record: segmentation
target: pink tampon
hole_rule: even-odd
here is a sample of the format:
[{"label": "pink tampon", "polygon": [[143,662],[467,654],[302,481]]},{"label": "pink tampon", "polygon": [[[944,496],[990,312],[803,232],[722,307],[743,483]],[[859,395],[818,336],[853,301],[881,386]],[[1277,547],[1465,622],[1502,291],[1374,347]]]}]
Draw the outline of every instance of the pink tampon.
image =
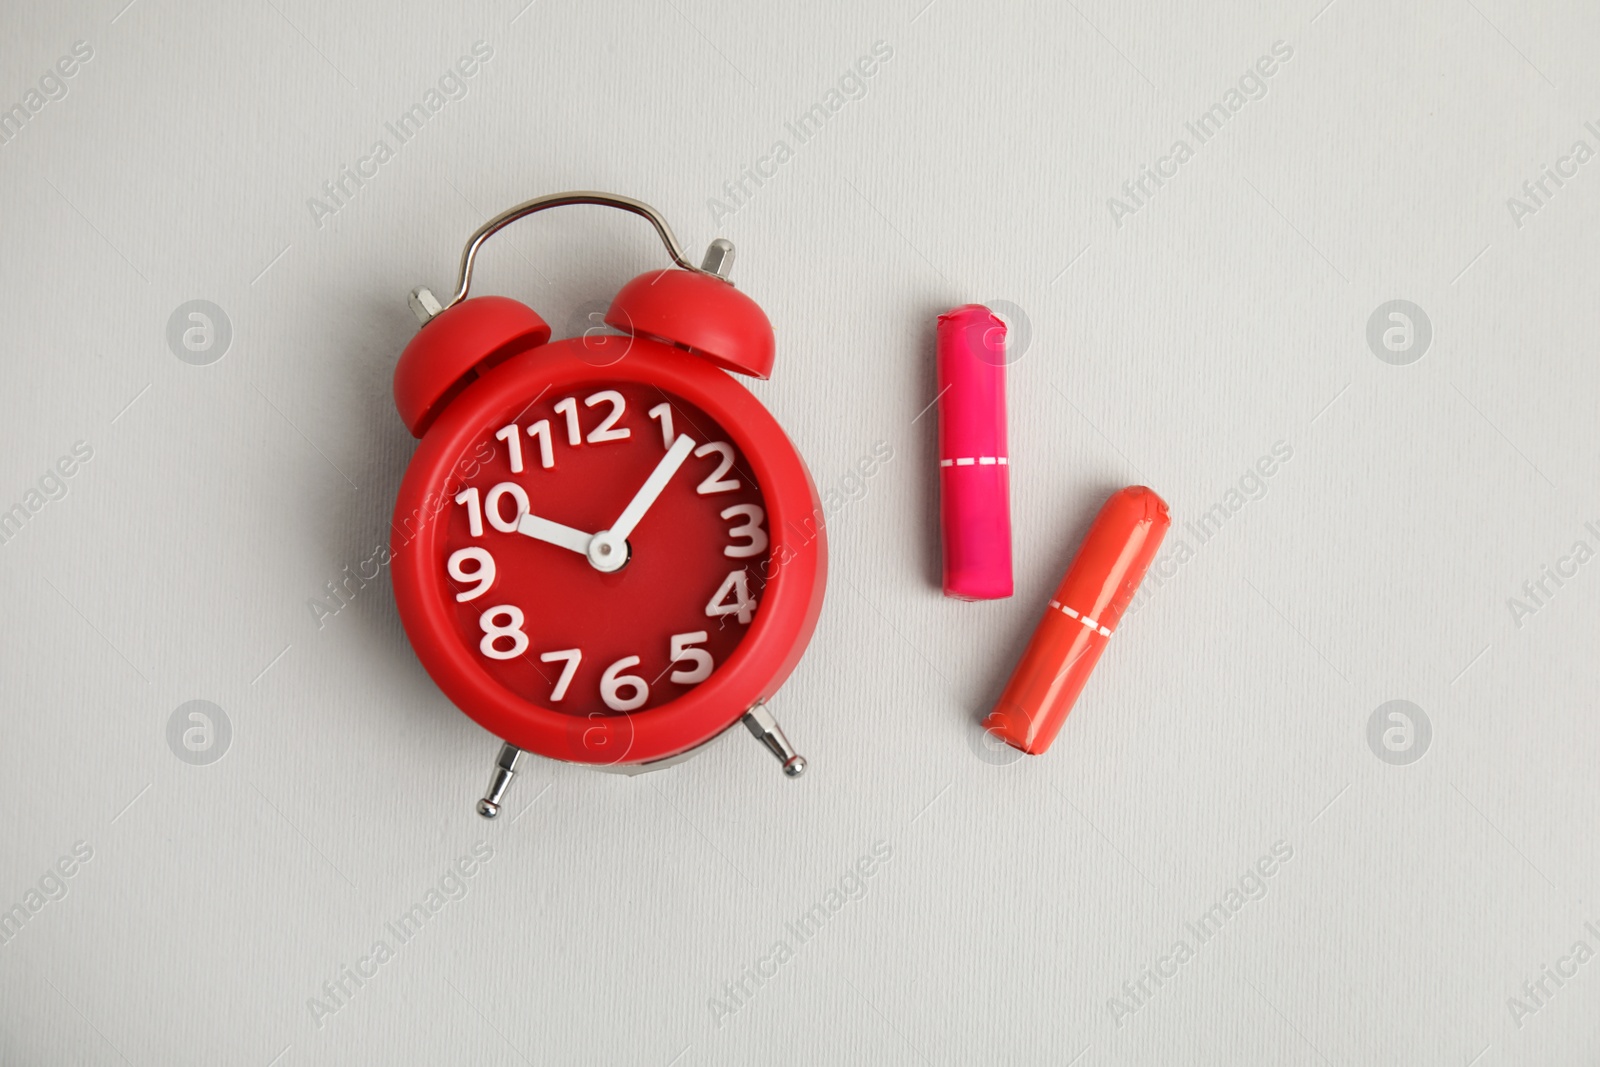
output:
[{"label": "pink tampon", "polygon": [[941,516],[944,595],[954,598],[972,600],[1006,598],[1013,592],[1004,365],[1005,324],[983,305],[967,304],[939,316],[937,331],[937,357]]}]

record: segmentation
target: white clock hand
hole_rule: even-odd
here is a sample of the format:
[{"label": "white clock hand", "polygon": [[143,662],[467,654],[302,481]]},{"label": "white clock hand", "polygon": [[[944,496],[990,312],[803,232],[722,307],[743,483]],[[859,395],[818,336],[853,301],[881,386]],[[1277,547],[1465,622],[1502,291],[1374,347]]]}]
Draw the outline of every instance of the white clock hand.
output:
[{"label": "white clock hand", "polygon": [[614,571],[620,569],[627,561],[626,541],[696,445],[686,434],[680,434],[617,519],[608,530],[597,533],[589,543],[587,551],[591,564],[601,571]]},{"label": "white clock hand", "polygon": [[572,550],[582,555],[587,555],[592,539],[592,535],[568,526],[524,512],[519,521],[517,531],[522,534],[541,541]]},{"label": "white clock hand", "polygon": [[633,531],[695,446],[695,442],[686,435],[680,434],[615,522],[607,531],[618,540],[625,540]]}]

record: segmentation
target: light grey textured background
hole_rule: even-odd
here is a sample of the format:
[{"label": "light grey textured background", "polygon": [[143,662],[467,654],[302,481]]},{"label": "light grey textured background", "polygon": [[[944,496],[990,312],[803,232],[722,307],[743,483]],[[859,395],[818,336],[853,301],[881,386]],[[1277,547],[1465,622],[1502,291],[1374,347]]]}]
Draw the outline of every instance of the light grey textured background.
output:
[{"label": "light grey textured background", "polygon": [[[4,730],[0,742],[0,905],[29,915],[0,948],[0,1062],[9,1064],[698,1063],[1578,1064],[1600,1057],[1595,661],[1600,564],[1571,554],[1600,547],[1595,294],[1600,161],[1570,157],[1574,141],[1600,151],[1600,13],[1578,0],[1052,3],[416,2],[8,3],[0,40],[0,107],[19,103],[80,40],[93,56],[0,147],[0,291],[6,295],[0,506],[28,516],[0,548]],[[443,700],[409,652],[384,574],[321,626],[309,603],[384,541],[393,497],[413,447],[389,399],[392,362],[415,328],[403,298],[419,282],[447,290],[461,241],[487,215],[536,194],[587,186],[653,202],[694,249],[720,233],[739,245],[736,280],[770,312],[780,343],[774,380],[755,386],[829,490],[882,440],[895,454],[830,520],[832,582],[814,643],[774,709],[813,767],[795,784],[742,731],[681,766],[635,779],[536,762],[492,826],[471,813],[496,742]],[[972,300],[1010,301],[1033,333],[1010,378],[1017,597],[981,606],[942,600],[937,582],[931,356],[936,311]],[[1141,480],[1167,496],[1177,521],[1163,565],[1047,756],[998,763],[974,732],[1101,499]],[[526,299],[568,335],[661,252],[638,219],[578,208],[525,223],[485,256],[482,288]],[[170,314],[194,298],[225,310],[232,344],[208,367],[178,360],[165,339]],[[1368,317],[1395,298],[1423,308],[1433,337],[1421,360],[1392,366],[1368,347]],[[168,719],[192,699],[214,702],[232,726],[224,758],[195,767],[168,749]],[[1393,766],[1368,747],[1368,719],[1387,700],[1413,701],[1432,726],[1424,758]],[[407,144],[385,130],[480,40],[493,55]],[[386,929],[475,846],[493,855],[407,944]],[[1188,128],[1278,43],[1292,52],[1204,144]],[[314,214],[307,201],[385,138],[394,155],[335,212]],[[1193,154],[1138,203],[1121,190],[1182,140]],[[322,990],[382,940],[392,956],[337,1003]],[[783,140],[786,160],[739,204],[722,189]],[[842,88],[823,130],[803,145],[784,124]],[[840,81],[878,41],[893,52],[869,79]],[[830,901],[827,924],[804,942],[786,924]],[[1219,901],[1227,918],[1203,945],[1191,926]],[[1248,472],[1279,443],[1292,455],[1258,484]],[[876,846],[891,857],[860,883],[848,874]],[[1207,541],[1188,527],[1220,503]]]}]

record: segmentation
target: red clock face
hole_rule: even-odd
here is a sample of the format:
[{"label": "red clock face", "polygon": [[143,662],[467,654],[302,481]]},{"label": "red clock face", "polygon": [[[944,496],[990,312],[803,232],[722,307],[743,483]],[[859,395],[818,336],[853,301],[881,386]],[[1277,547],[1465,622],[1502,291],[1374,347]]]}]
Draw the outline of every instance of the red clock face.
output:
[{"label": "red clock face", "polygon": [[820,613],[827,569],[822,509],[801,457],[768,411],[732,377],[696,356],[648,338],[603,336],[554,342],[504,359],[459,390],[427,430],[397,494],[392,570],[397,606],[408,637],[431,677],[457,706],[498,737],[543,756],[586,763],[647,763],[682,753],[716,736],[777,690],[799,661]]},{"label": "red clock face", "polygon": [[454,604],[454,636],[500,686],[532,703],[579,717],[638,712],[667,703],[704,682],[733,654],[755,620],[770,549],[766,507],[750,466],[727,432],[700,408],[652,386],[597,377],[548,391],[501,422],[481,426],[471,450],[477,471],[454,495],[433,563],[447,578]]}]

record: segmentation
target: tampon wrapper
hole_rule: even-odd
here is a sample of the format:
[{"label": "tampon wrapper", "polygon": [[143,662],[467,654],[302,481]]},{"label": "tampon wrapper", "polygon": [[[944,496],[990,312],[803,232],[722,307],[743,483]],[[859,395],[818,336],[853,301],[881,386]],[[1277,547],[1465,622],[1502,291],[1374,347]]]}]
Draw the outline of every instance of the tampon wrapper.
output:
[{"label": "tampon wrapper", "polygon": [[1009,745],[1035,755],[1043,753],[1055,739],[1128,606],[1171,524],[1167,505],[1154,491],[1141,485],[1120,489],[1103,505],[994,708],[984,722],[984,727]]},{"label": "tampon wrapper", "polygon": [[976,601],[1009,597],[1013,591],[1005,387],[1005,324],[984,306],[969,303],[939,316],[937,330],[937,360],[941,523],[944,596]]}]

